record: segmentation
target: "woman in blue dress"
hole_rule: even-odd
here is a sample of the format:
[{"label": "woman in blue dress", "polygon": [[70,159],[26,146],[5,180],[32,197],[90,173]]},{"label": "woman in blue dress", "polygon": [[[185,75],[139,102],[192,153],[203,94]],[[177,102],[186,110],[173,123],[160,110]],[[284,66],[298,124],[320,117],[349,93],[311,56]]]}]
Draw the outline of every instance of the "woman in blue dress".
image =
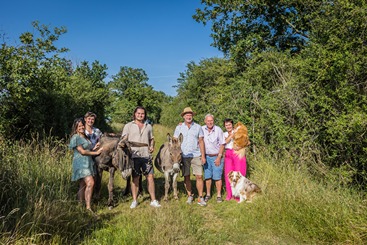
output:
[{"label": "woman in blue dress", "polygon": [[71,138],[69,148],[73,149],[72,174],[72,181],[79,181],[78,199],[81,203],[85,200],[87,210],[91,211],[91,201],[93,190],[94,184],[94,180],[93,176],[95,175],[94,164],[91,156],[97,156],[102,152],[103,148],[99,148],[97,151],[98,146],[92,148],[92,144],[86,136],[85,133],[85,127],[83,118],[76,118],[73,124]]}]

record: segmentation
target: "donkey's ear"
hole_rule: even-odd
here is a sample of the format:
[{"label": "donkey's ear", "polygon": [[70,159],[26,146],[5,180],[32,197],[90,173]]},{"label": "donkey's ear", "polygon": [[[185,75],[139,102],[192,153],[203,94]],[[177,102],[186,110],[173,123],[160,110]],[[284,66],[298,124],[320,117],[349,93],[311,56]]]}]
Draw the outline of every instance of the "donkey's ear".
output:
[{"label": "donkey's ear", "polygon": [[183,134],[181,132],[178,138],[180,143],[184,142],[183,141]]},{"label": "donkey's ear", "polygon": [[120,136],[120,141],[127,141],[128,137],[128,134],[124,134]]},{"label": "donkey's ear", "polygon": [[167,141],[169,141],[169,143],[172,139],[172,138],[170,134],[171,133],[167,133]]}]

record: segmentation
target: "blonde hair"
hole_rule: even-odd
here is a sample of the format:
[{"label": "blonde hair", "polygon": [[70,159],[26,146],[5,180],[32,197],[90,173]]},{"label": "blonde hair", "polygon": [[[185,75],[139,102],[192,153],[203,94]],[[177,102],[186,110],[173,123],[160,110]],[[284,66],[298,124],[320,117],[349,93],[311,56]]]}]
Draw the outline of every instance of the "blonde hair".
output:
[{"label": "blonde hair", "polygon": [[94,117],[96,120],[97,116],[95,113],[88,111],[90,112],[87,112],[84,116],[84,118],[90,117]]}]

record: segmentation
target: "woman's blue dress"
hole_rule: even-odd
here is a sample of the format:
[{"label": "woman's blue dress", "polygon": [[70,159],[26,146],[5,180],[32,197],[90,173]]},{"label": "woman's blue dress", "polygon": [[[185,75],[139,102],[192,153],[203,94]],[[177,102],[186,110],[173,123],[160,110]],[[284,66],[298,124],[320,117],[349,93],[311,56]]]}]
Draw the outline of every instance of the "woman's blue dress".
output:
[{"label": "woman's blue dress", "polygon": [[77,146],[81,145],[85,150],[91,150],[92,145],[91,142],[77,134],[74,134],[71,139],[70,141],[69,148],[73,149],[74,155],[73,153],[72,172],[72,181],[76,181],[80,179],[84,178],[88,176],[93,176],[95,175],[94,166],[94,161],[93,161],[91,156],[87,156],[83,155],[77,150]]}]

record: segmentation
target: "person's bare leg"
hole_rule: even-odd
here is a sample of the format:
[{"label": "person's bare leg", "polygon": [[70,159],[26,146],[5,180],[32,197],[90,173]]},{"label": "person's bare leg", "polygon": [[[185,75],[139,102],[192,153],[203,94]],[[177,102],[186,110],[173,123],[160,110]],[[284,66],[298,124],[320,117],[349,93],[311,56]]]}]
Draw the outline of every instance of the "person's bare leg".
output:
[{"label": "person's bare leg", "polygon": [[85,193],[86,208],[89,209],[91,209],[91,200],[93,192],[94,184],[94,180],[93,176],[88,176],[84,178],[85,184],[86,184]]},{"label": "person's bare leg", "polygon": [[221,180],[216,180],[215,183],[217,191],[217,197],[221,197],[221,192],[222,184],[222,180],[220,179]]},{"label": "person's bare leg", "polygon": [[196,175],[196,189],[197,187],[199,197],[203,197],[203,191],[204,185],[203,176],[201,175]]},{"label": "person's bare leg", "polygon": [[207,179],[205,180],[206,188],[206,194],[207,196],[211,196],[211,189],[212,179]]},{"label": "person's bare leg", "polygon": [[79,189],[77,194],[78,200],[81,204],[85,201],[85,191],[86,185],[84,179],[80,179],[79,182]]},{"label": "person's bare leg", "polygon": [[185,186],[188,196],[191,196],[192,194],[192,185],[190,177],[190,175],[186,176],[184,176],[184,182]]},{"label": "person's bare leg", "polygon": [[139,186],[139,180],[140,176],[135,176],[137,177],[133,177],[133,180],[131,184],[131,188],[133,199],[133,201],[137,201],[138,190]]},{"label": "person's bare leg", "polygon": [[155,193],[155,189],[154,178],[153,174],[148,174],[146,177],[147,181],[147,185],[148,191],[150,195],[152,201],[156,200]]}]

